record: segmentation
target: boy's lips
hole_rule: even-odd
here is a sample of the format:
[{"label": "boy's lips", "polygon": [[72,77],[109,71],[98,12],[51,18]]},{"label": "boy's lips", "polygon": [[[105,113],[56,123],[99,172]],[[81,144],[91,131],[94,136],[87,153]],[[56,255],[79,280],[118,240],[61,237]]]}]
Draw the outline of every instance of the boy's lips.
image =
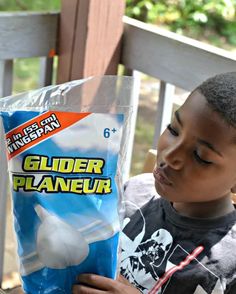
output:
[{"label": "boy's lips", "polygon": [[171,186],[172,184],[172,183],[168,178],[164,171],[161,168],[155,167],[153,173],[155,179],[159,182],[163,184]]}]

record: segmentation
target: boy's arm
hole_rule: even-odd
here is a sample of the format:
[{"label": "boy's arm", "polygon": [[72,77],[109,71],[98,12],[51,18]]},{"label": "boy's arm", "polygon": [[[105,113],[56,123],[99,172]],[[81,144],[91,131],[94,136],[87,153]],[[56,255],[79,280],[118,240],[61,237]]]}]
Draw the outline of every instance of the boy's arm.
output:
[{"label": "boy's arm", "polygon": [[113,280],[108,278],[93,274],[83,274],[78,277],[78,281],[82,284],[78,285],[75,285],[72,290],[72,294],[103,294],[108,293],[113,294],[111,293],[118,294],[140,294],[140,291],[135,288],[124,278],[120,276],[116,279],[118,280]]}]

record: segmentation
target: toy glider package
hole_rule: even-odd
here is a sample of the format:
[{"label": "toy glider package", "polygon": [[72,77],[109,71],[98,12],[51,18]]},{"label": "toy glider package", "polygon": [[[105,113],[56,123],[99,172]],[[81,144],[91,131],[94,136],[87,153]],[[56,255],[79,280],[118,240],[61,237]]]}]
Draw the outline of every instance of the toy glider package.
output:
[{"label": "toy glider package", "polygon": [[18,244],[18,251],[23,288],[26,293],[71,293],[72,285],[76,283],[76,277],[82,273],[93,273],[115,279],[118,267],[119,237],[121,215],[122,177],[127,150],[127,145],[132,107],[131,94],[133,79],[129,77],[105,76],[69,82],[58,86],[51,86],[23,94],[2,98],[0,102],[1,115],[5,132],[8,163],[13,199],[15,226]]}]

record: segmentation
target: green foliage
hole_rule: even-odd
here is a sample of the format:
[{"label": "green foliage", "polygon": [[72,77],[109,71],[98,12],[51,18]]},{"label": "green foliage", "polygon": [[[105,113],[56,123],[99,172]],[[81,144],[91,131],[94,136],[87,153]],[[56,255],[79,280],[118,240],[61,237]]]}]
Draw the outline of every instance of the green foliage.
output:
[{"label": "green foliage", "polygon": [[236,0],[159,0],[127,0],[126,3],[127,7],[125,13],[129,16],[145,22],[159,24],[167,26],[171,30],[178,33],[188,35],[195,38],[209,38],[210,40],[214,40],[213,34],[221,36],[230,44],[235,45],[236,43]]},{"label": "green foliage", "polygon": [[14,74],[13,87],[13,91],[14,93],[18,93],[26,91],[30,89],[33,89],[38,88],[39,67],[39,58],[29,58],[25,59],[18,59],[14,61]]},{"label": "green foliage", "polygon": [[12,0],[0,0],[0,11],[20,11],[25,10],[38,11],[46,11],[59,10],[60,8],[60,0]]}]

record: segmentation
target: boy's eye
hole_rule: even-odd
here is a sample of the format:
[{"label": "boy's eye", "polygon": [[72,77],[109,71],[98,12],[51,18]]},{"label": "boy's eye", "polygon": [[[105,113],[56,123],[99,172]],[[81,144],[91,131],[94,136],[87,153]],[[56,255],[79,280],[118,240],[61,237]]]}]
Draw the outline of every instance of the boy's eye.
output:
[{"label": "boy's eye", "polygon": [[170,123],[167,127],[167,128],[172,135],[174,136],[178,136],[179,135],[177,131],[171,126],[171,125]]},{"label": "boy's eye", "polygon": [[194,152],[194,156],[197,161],[198,162],[202,164],[207,164],[208,165],[213,163],[210,161],[205,160],[199,156],[198,152],[195,150]]}]

